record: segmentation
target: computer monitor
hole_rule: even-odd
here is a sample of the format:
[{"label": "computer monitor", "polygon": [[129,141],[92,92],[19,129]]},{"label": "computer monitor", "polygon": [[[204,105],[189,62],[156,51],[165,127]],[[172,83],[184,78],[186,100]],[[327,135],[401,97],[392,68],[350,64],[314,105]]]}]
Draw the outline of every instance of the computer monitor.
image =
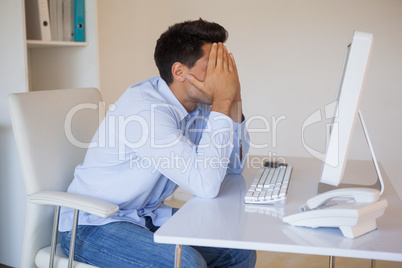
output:
[{"label": "computer monitor", "polygon": [[[373,34],[355,31],[351,43],[348,45],[345,57],[337,94],[334,104],[333,114],[330,125],[330,133],[320,182],[318,192],[324,192],[339,187],[343,177],[355,125],[360,114],[359,108],[364,86],[365,79],[372,48],[373,38]],[[363,128],[377,169],[378,168],[374,153],[363,121],[362,122]],[[356,187],[356,185],[347,185],[350,187]],[[361,115],[360,120],[364,120]]]}]

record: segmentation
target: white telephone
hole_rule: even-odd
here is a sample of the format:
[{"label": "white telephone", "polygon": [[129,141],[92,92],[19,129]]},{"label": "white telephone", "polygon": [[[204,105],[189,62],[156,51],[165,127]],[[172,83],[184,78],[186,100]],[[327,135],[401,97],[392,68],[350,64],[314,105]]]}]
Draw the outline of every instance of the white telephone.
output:
[{"label": "white telephone", "polygon": [[283,221],[295,226],[303,226],[315,228],[320,227],[339,227],[345,237],[352,238],[360,236],[377,228],[376,219],[382,216],[388,204],[386,200],[379,200],[380,194],[379,190],[368,188],[345,188],[330,191],[318,195],[310,199],[303,205],[299,208],[302,212],[284,217]]}]

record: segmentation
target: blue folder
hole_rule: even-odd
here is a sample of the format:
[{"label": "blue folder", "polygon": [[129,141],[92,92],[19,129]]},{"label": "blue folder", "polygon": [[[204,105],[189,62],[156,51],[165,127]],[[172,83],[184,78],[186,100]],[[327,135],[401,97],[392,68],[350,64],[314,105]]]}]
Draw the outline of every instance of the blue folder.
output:
[{"label": "blue folder", "polygon": [[75,0],[74,7],[75,5],[75,41],[78,42],[85,42],[85,0]]}]

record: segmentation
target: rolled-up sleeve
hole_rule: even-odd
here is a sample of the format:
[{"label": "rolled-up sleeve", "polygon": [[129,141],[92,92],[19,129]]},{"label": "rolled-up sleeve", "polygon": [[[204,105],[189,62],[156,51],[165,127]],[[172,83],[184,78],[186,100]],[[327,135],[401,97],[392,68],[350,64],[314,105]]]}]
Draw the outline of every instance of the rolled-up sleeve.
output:
[{"label": "rolled-up sleeve", "polygon": [[[219,192],[221,183],[224,179],[233,149],[235,146],[233,143],[236,130],[235,124],[230,117],[214,111],[210,112],[206,119],[206,126],[203,130],[200,142],[201,146],[195,145],[184,136],[181,129],[177,126],[177,122],[167,110],[161,110],[149,112],[145,111],[140,114],[149,124],[149,135],[143,145],[133,150],[139,153],[138,157],[145,158],[154,165],[156,171],[159,172],[183,188],[195,195],[200,197],[211,198],[215,197]],[[127,129],[126,135],[133,132]],[[134,140],[139,138],[135,137]]]},{"label": "rolled-up sleeve", "polygon": [[243,115],[243,121],[240,123],[234,123],[235,127],[233,138],[233,143],[234,147],[230,157],[230,161],[228,166],[227,173],[232,174],[240,174],[243,170],[246,164],[247,159],[247,155],[250,147],[249,142],[249,136],[247,130],[245,126],[246,124]]}]

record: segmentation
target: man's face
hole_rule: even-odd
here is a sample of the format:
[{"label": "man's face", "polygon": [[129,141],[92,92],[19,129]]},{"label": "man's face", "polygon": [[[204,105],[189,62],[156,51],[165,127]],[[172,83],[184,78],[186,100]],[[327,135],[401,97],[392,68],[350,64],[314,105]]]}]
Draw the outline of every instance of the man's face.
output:
[{"label": "man's face", "polygon": [[[202,46],[203,53],[203,55],[200,59],[196,61],[195,65],[191,68],[189,69],[188,73],[191,74],[200,81],[204,81],[206,76],[209,57],[210,52],[212,44],[206,44]],[[194,99],[196,102],[200,102],[208,105],[212,104],[212,100],[209,98],[197,88],[189,83],[189,88],[188,93],[190,98]]]},{"label": "man's face", "polygon": [[198,80],[203,82],[205,80],[208,63],[209,56],[212,44],[206,44],[202,46],[203,54],[203,55],[200,59],[196,61],[195,65],[191,68],[189,69],[189,73],[195,76]]}]

